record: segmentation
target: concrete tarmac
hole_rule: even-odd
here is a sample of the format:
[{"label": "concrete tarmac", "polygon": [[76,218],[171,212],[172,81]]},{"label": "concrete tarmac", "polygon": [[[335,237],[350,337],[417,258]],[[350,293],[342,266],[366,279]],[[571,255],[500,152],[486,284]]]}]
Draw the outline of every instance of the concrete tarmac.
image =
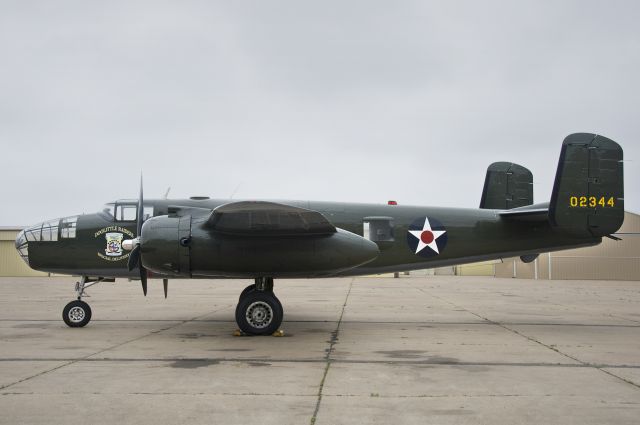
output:
[{"label": "concrete tarmac", "polygon": [[234,311],[238,295],[247,282],[229,280],[171,281],[168,300],[163,299],[161,281],[150,281],[149,296],[144,298],[138,282],[101,283],[87,290],[94,317],[85,329],[69,329],[61,320],[62,307],[73,298],[73,278],[0,278],[0,424],[299,424],[640,424],[640,282],[568,281],[543,281],[465,277],[403,277],[399,278],[359,278],[276,281],[276,292],[285,309],[284,337],[235,337]]}]

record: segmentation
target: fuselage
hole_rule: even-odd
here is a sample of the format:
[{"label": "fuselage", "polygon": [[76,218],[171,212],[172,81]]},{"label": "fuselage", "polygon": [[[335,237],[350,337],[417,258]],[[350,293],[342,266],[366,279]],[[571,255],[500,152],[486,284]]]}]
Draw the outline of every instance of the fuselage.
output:
[{"label": "fuselage", "polygon": [[[278,258],[291,258],[291,262],[272,269],[270,273],[273,277],[285,278],[292,277],[352,276],[421,269],[533,254],[598,244],[601,238],[574,238],[554,231],[547,221],[514,221],[500,217],[499,210],[451,208],[307,201],[277,201],[284,204],[320,212],[332,224],[337,228],[365,238],[376,243],[380,252],[371,260],[355,267],[335,269],[321,269],[312,267],[318,260],[314,255],[325,256],[330,255],[319,247],[305,250],[303,257],[300,240],[284,239],[275,240],[255,239],[236,253],[222,251],[225,246],[213,236],[210,245],[191,255],[189,277],[215,277],[252,278],[264,273],[264,265],[258,267],[256,263],[269,261],[277,250],[285,249]],[[122,241],[136,237],[136,201],[117,201],[98,213],[74,216],[48,221],[26,229],[17,237],[16,246],[25,260],[33,269],[54,273],[107,277],[137,277],[137,272],[126,269],[129,252],[122,249]],[[169,214],[171,208],[176,206],[206,210],[212,210],[231,201],[208,199],[144,200],[144,210],[147,217],[157,217]],[[194,220],[190,232],[207,240],[209,233]]]}]

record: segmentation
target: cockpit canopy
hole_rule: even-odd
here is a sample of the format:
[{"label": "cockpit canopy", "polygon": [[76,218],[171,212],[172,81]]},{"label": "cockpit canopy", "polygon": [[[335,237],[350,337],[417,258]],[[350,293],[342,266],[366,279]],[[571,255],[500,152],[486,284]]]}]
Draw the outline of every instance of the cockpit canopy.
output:
[{"label": "cockpit canopy", "polygon": [[[105,204],[101,212],[103,214],[110,220],[129,222],[136,221],[137,217],[138,200],[132,200],[124,199]],[[144,205],[143,220],[145,220],[153,216],[154,209],[152,205]]]}]

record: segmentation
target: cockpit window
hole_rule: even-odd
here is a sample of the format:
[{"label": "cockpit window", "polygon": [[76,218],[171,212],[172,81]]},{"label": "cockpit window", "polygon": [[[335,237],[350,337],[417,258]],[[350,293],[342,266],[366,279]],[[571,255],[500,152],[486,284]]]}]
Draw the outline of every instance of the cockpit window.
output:
[{"label": "cockpit window", "polygon": [[117,204],[116,203],[115,214],[116,221],[135,221],[137,218],[137,205]]},{"label": "cockpit window", "polygon": [[153,217],[154,215],[154,207],[152,206],[144,206],[143,211],[143,221],[145,221],[149,218]]},{"label": "cockpit window", "polygon": [[[127,200],[125,201],[117,201],[114,203],[108,203],[103,206],[102,213],[108,217],[108,219],[118,221],[137,221],[137,203],[131,200]],[[143,222],[149,218],[154,216],[154,209],[153,205],[145,205],[143,211]]]}]

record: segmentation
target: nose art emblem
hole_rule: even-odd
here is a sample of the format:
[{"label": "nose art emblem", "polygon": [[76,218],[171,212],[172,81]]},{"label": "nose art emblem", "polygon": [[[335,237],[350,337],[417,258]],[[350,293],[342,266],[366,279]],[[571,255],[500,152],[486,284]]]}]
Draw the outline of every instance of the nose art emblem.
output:
[{"label": "nose art emblem", "polygon": [[126,235],[131,238],[134,238],[133,233],[128,229],[118,226],[110,226],[101,229],[95,233],[94,237],[99,243],[97,255],[104,260],[109,261],[119,261],[129,257],[130,253],[128,252],[125,253],[122,247],[122,242]]}]

